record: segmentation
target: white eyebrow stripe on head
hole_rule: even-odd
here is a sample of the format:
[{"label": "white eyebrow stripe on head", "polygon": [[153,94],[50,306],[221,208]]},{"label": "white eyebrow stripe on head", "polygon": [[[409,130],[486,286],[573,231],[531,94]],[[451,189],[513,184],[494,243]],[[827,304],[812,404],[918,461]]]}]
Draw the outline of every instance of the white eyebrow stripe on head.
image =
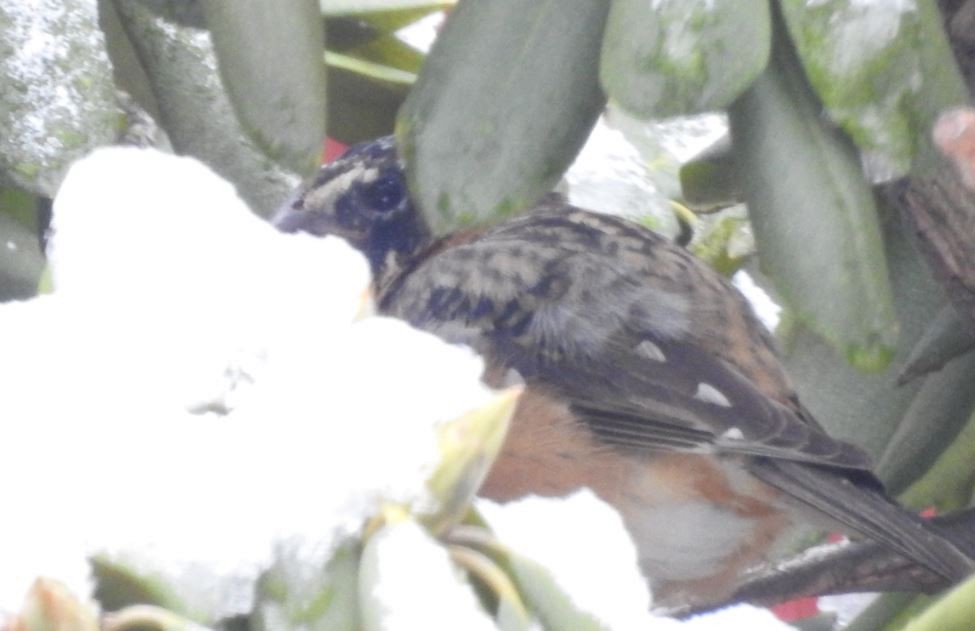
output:
[{"label": "white eyebrow stripe on head", "polygon": [[366,183],[374,181],[379,176],[379,169],[372,167],[366,167],[357,163],[355,166],[335,177],[323,185],[311,189],[305,198],[305,206],[313,208],[330,208],[335,202],[338,197],[351,189],[353,183],[358,180]]}]

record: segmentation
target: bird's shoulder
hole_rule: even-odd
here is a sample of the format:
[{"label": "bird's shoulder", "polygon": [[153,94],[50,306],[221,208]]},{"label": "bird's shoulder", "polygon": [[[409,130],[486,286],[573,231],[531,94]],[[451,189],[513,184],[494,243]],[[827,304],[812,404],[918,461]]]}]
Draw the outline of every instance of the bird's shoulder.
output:
[{"label": "bird's shoulder", "polygon": [[557,196],[548,196],[529,213],[486,230],[457,233],[432,244],[411,267],[404,269],[379,297],[385,310],[422,328],[437,329],[449,339],[466,343],[483,334],[500,335],[537,346],[541,338],[559,336],[577,352],[591,352],[601,341],[593,335],[630,331],[694,345],[714,353],[758,384],[768,395],[784,402],[793,396],[791,385],[779,366],[771,337],[758,321],[746,300],[729,282],[681,246],[632,221],[574,207]]},{"label": "bird's shoulder", "polygon": [[736,288],[691,253],[648,229],[624,219],[584,210],[549,199],[527,214],[481,232],[461,233],[436,242],[379,297],[382,310],[453,342],[473,346],[499,374],[513,369],[528,382],[569,400],[574,410],[605,443],[645,449],[718,450],[862,467],[867,461],[857,449],[832,439],[799,407],[796,395],[777,358],[771,339]]}]

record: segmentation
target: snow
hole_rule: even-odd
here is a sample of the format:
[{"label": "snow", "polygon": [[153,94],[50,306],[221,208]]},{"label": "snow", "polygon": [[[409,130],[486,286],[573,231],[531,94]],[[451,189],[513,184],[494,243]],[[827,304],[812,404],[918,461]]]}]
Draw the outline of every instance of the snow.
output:
[{"label": "snow", "polygon": [[565,498],[531,497],[502,506],[487,500],[479,500],[478,507],[491,529],[505,545],[545,566],[561,589],[572,596],[573,602],[583,610],[594,615],[614,629],[648,628],[651,599],[647,586],[638,569],[636,548],[625,529],[621,518],[615,510],[586,489]]},{"label": "snow", "polygon": [[[363,522],[387,504],[427,507],[432,500],[425,485],[439,457],[437,431],[447,422],[490,401],[494,394],[480,383],[481,361],[467,349],[449,346],[400,322],[371,315],[367,265],[360,255],[339,240],[280,234],[253,216],[228,185],[200,163],[146,149],[101,149],[72,167],[55,202],[51,254],[55,293],[26,301],[0,304],[0,381],[6,389],[0,403],[1,480],[6,519],[0,545],[0,611],[14,611],[37,575],[56,577],[82,598],[90,594],[85,557],[97,552],[142,572],[186,585],[218,615],[246,612],[251,607],[254,580],[284,541],[310,563],[327,558],[335,545],[360,532]],[[532,498],[506,506],[479,503],[502,542],[545,565],[578,605],[614,629],[717,628],[785,629],[766,612],[741,607],[681,622],[651,616],[649,593],[636,565],[636,553],[617,513],[585,490],[564,500]],[[444,549],[412,520],[389,524],[371,539],[362,566],[374,572],[371,612],[392,629],[495,628]]]},{"label": "snow", "polygon": [[[360,255],[338,240],[281,234],[251,215],[229,186],[198,162],[143,149],[101,149],[72,168],[55,202],[52,259],[55,293],[32,300],[0,305],[0,377],[6,392],[0,403],[0,437],[6,449],[0,470],[7,516],[0,546],[0,610],[16,607],[35,575],[58,577],[77,593],[87,594],[85,555],[100,551],[127,558],[140,558],[166,576],[194,573],[200,567],[246,588],[269,562],[275,540],[305,536],[309,549],[325,555],[335,537],[355,532],[382,501],[429,504],[425,483],[438,457],[436,428],[491,399],[492,393],[478,381],[482,363],[470,351],[445,344],[398,321],[362,315],[369,313],[367,265]],[[249,589],[227,595],[225,614],[247,609]]]},{"label": "snow", "polygon": [[732,283],[745,297],[760,320],[770,332],[774,332],[780,322],[782,308],[770,297],[766,291],[756,284],[753,278],[745,270],[739,270],[732,278]]},{"label": "snow", "polygon": [[[407,631],[422,629],[449,631],[459,629],[474,631],[494,631],[496,626],[480,605],[473,591],[450,561],[447,551],[438,545],[414,520],[389,526],[376,534],[370,544],[375,560],[375,576],[366,582],[374,582],[372,591],[363,596],[376,600],[377,620],[365,622],[368,629],[391,629]],[[422,580],[418,580],[418,568],[423,568]]]},{"label": "snow", "polygon": [[792,628],[777,619],[768,611],[745,605],[736,606],[681,621],[654,615],[650,610],[652,597],[637,565],[637,552],[617,512],[586,488],[565,498],[531,497],[503,505],[480,499],[476,506],[498,538],[506,547],[539,563],[549,570],[557,586],[582,610],[592,615],[608,629],[619,631],[684,629],[699,631],[738,629],[785,631]]}]

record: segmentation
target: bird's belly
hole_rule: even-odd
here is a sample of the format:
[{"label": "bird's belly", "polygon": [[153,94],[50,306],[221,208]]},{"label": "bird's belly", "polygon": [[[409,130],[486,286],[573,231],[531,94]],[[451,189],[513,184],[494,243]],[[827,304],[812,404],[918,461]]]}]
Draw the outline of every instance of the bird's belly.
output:
[{"label": "bird's belly", "polygon": [[481,490],[481,495],[503,502],[528,495],[563,496],[585,485],[619,511],[639,551],[641,570],[650,582],[657,605],[670,605],[711,602],[731,594],[742,571],[765,560],[791,527],[790,511],[780,506],[776,491],[750,476],[737,460],[701,454],[626,451],[603,444],[558,401],[529,389],[522,398],[503,450]]},{"label": "bird's belly", "polygon": [[768,560],[780,552],[783,543],[793,539],[793,511],[780,503],[777,492],[752,477],[733,459],[726,460],[706,455],[672,453],[649,458],[631,468],[633,475],[627,480],[620,498],[615,502],[638,548],[641,569],[653,588],[655,603],[661,605],[708,603],[729,596],[738,584],[744,571]]}]

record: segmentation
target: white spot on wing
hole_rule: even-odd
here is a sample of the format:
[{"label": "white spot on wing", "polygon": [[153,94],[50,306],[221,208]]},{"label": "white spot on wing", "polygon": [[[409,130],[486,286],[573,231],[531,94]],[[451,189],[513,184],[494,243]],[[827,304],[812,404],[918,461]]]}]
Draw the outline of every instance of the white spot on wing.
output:
[{"label": "white spot on wing", "polygon": [[645,340],[636,346],[636,351],[640,354],[652,360],[660,362],[666,362],[667,360],[666,356],[658,345],[648,340]]},{"label": "white spot on wing", "polygon": [[731,407],[731,403],[723,393],[715,387],[707,383],[703,382],[699,384],[694,396],[697,399],[709,403],[723,407]]},{"label": "white spot on wing", "polygon": [[743,440],[744,438],[743,434],[740,428],[736,427],[732,427],[724,432],[721,436],[721,438],[729,440]]}]

